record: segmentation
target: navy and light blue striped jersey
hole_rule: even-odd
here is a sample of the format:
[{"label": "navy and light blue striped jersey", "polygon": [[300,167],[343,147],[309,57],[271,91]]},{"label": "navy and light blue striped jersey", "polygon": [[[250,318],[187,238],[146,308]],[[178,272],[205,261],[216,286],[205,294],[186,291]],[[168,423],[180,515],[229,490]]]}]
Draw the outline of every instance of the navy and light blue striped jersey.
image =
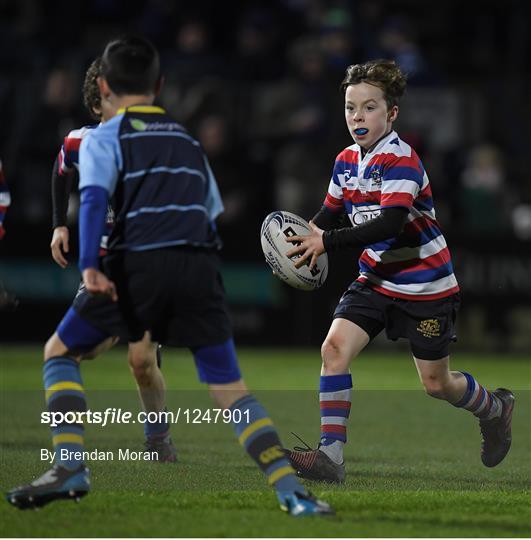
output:
[{"label": "navy and light blue striped jersey", "polygon": [[220,243],[216,230],[215,219],[224,210],[216,181],[200,144],[192,137],[160,107],[150,106],[134,106],[120,111],[116,116],[89,133],[83,138],[80,148],[79,170],[80,174],[80,190],[90,187],[104,188],[112,199],[115,213],[115,225],[110,237],[108,246],[111,251],[120,250],[141,251],[183,245],[212,248],[218,248]]}]

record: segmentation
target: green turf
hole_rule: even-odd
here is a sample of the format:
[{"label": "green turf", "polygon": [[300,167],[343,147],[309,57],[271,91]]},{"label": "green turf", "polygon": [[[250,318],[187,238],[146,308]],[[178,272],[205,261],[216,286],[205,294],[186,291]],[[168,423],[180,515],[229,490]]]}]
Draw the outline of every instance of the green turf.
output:
[{"label": "green turf", "polygon": [[[315,484],[310,488],[336,507],[337,517],[294,519],[279,512],[275,497],[254,465],[235,442],[231,427],[223,424],[188,424],[182,420],[171,428],[179,453],[178,465],[125,461],[90,462],[93,490],[79,505],[66,501],[54,503],[38,512],[22,512],[0,502],[0,535],[8,537],[67,536],[259,536],[272,537],[309,536],[332,537],[381,536],[476,537],[525,537],[531,535],[531,469],[529,365],[525,358],[456,356],[453,368],[469,371],[488,387],[505,386],[514,390],[518,400],[513,424],[514,442],[508,458],[496,469],[484,469],[479,460],[479,434],[476,420],[469,414],[423,395],[413,365],[406,354],[366,353],[353,366],[354,392],[347,448],[347,481],[341,486]],[[1,454],[0,487],[4,491],[43,472],[47,466],[39,459],[40,448],[50,448],[48,428],[38,423],[43,404],[39,349],[3,346],[0,356],[1,412]],[[243,350],[240,354],[242,369],[250,386],[267,407],[287,445],[297,443],[289,432],[293,430],[314,445],[318,436],[318,408],[315,385],[318,380],[319,362],[318,350]],[[132,378],[128,372],[125,349],[118,348],[83,366],[83,378],[92,410],[118,407],[136,412],[139,408]],[[210,407],[207,393],[196,380],[193,362],[188,352],[166,351],[163,368],[168,385],[169,410]],[[87,426],[87,449],[112,450],[122,448],[141,450],[143,439],[141,425]]]}]

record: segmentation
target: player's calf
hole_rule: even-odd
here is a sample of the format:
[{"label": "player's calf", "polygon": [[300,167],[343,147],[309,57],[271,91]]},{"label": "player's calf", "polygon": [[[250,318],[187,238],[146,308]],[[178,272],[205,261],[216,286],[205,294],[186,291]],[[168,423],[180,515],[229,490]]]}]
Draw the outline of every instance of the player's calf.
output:
[{"label": "player's calf", "polygon": [[473,376],[464,372],[462,374],[466,380],[466,390],[461,399],[452,404],[456,407],[465,409],[479,418],[482,437],[481,458],[484,465],[488,467],[493,467],[499,464],[506,456],[510,448],[512,440],[511,430],[512,416],[515,400],[514,396],[510,390],[499,388],[492,392],[489,391],[476,381]]}]

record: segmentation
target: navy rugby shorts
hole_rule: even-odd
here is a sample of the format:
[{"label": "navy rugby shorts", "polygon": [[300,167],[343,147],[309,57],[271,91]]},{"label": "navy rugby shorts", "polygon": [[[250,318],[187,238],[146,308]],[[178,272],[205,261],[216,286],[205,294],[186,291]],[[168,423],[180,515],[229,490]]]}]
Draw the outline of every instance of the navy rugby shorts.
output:
[{"label": "navy rugby shorts", "polygon": [[411,301],[384,295],[374,290],[370,286],[354,281],[342,297],[334,312],[334,319],[339,318],[349,320],[362,328],[369,336],[371,340],[385,329],[388,339],[395,340],[399,338],[404,338],[409,340],[412,353],[416,358],[426,360],[437,360],[448,355],[449,351],[449,344],[457,339],[455,325],[457,313],[460,301],[458,293],[442,299],[426,301]]},{"label": "navy rugby shorts", "polygon": [[134,342],[140,340],[147,329],[151,330],[153,340],[168,346],[196,348],[221,344],[232,338],[232,330],[226,304],[225,292],[218,268],[219,262],[217,254],[209,250],[190,247],[174,247],[154,250],[135,252],[130,251],[107,256],[103,261],[105,272],[116,285],[119,299],[118,304],[129,334],[129,341]]}]

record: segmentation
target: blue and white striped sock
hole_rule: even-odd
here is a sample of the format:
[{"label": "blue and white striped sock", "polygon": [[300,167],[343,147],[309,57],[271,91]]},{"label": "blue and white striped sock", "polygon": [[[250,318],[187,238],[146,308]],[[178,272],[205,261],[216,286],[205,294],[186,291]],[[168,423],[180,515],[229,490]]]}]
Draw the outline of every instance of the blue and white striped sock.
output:
[{"label": "blue and white striped sock", "polygon": [[500,416],[502,411],[502,404],[498,397],[487,390],[476,381],[473,376],[465,372],[461,372],[465,377],[467,381],[467,388],[462,398],[457,402],[452,404],[456,407],[466,409],[476,416],[482,419],[491,419]]},{"label": "blue and white striped sock", "polygon": [[321,449],[330,459],[339,464],[343,462],[343,448],[347,438],[347,423],[350,412],[352,391],[352,378],[350,374],[341,374],[343,375],[320,376],[320,391],[321,435]]}]

